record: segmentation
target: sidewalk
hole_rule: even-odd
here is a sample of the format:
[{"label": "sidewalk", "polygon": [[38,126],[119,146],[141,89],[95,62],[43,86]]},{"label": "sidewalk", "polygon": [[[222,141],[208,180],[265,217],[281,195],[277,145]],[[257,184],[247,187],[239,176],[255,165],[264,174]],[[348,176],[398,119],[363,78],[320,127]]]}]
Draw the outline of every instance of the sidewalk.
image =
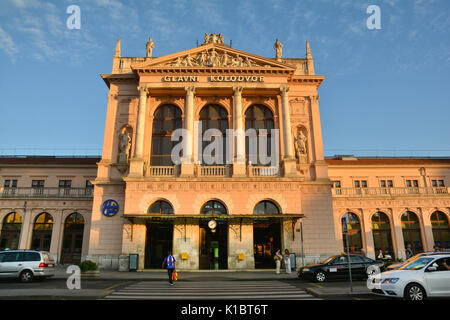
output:
[{"label": "sidewalk", "polygon": [[[215,280],[227,280],[232,281],[245,280],[249,281],[268,280],[297,280],[297,274],[294,270],[291,274],[282,273],[280,274],[276,274],[274,269],[273,271],[269,270],[247,270],[243,271],[225,270],[219,270],[211,271],[207,270],[203,271],[190,271],[177,270],[179,277],[179,281],[195,281],[208,279]],[[108,280],[135,280],[152,281],[167,280],[167,272],[164,268],[159,270],[147,270],[135,272],[122,272],[110,270],[100,270],[100,274],[95,277],[86,277],[82,276],[83,279]],[[57,266],[53,279],[67,279],[69,275],[66,272],[66,267],[62,266]]]}]

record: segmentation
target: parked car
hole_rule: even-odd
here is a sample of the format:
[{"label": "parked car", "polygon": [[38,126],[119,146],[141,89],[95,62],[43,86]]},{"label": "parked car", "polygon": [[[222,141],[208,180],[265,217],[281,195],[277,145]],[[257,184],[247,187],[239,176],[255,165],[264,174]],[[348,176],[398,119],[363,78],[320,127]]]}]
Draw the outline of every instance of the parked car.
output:
[{"label": "parked car", "polygon": [[450,297],[450,253],[438,255],[426,255],[408,263],[397,270],[387,271],[382,273],[372,281],[376,286],[372,291],[374,294],[398,298],[404,298],[410,300],[422,300],[428,297]]},{"label": "parked car", "polygon": [[428,252],[425,252],[417,254],[402,262],[394,264],[391,265],[386,268],[387,271],[394,270],[396,270],[409,263],[423,256],[434,255],[446,254],[449,252],[441,252],[432,251]]},{"label": "parked car", "polygon": [[44,251],[28,250],[8,250],[6,251],[0,251],[0,278],[17,278],[24,282],[31,282],[33,279],[38,277],[43,278],[48,278],[54,276],[55,272],[55,263],[54,259],[50,253]]},{"label": "parked car", "polygon": [[[349,279],[348,259],[348,255],[336,255],[328,258],[319,264],[313,265],[309,265],[299,269],[298,276],[301,279],[311,280],[319,282],[323,282],[330,279]],[[384,271],[384,262],[375,260],[359,255],[350,255],[352,278],[359,279],[366,279],[368,275],[368,268],[372,265],[380,267],[380,271]]]}]

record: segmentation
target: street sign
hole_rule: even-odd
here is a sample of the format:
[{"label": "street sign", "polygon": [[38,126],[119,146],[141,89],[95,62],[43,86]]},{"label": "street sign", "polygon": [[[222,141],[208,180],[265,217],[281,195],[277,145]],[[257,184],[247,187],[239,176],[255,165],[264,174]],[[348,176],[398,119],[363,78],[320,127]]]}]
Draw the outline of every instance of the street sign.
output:
[{"label": "street sign", "polygon": [[348,234],[348,230],[347,219],[345,216],[341,218],[342,230],[342,231],[344,234]]}]

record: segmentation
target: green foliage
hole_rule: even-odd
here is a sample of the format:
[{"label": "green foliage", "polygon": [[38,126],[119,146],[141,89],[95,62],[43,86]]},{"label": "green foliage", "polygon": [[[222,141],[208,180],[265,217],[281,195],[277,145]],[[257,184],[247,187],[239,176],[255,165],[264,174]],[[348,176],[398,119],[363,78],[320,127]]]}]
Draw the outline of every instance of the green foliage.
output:
[{"label": "green foliage", "polygon": [[79,265],[81,272],[92,271],[94,271],[98,269],[98,267],[96,263],[90,260],[86,260],[82,262]]}]

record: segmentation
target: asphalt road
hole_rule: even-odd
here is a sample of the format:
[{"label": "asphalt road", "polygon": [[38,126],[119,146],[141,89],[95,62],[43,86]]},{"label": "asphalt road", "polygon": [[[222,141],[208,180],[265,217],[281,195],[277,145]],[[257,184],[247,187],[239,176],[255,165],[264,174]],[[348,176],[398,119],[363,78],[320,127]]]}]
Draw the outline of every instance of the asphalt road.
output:
[{"label": "asphalt road", "polygon": [[[62,279],[37,280],[31,283],[21,283],[13,279],[0,279],[0,299],[59,299],[63,300],[70,299],[99,299],[129,286],[138,284],[140,280],[126,280],[118,279],[114,280],[100,279],[81,279],[81,290],[71,290],[67,289],[66,281]],[[307,281],[294,279],[290,280],[273,280],[274,282],[279,281],[302,290],[309,288],[316,288],[317,292],[326,291],[329,293],[319,298],[329,300],[386,300],[387,298],[377,296],[369,293],[349,295],[342,294],[349,286],[348,282],[342,282],[336,281],[319,284]],[[186,281],[193,284],[198,283],[204,284],[209,281],[218,281],[217,277],[212,278],[192,279]],[[354,283],[355,287],[363,288],[365,282],[358,281]],[[240,280],[227,280],[230,282],[235,283],[238,288]],[[330,294],[334,291],[338,293],[335,295]]]}]

